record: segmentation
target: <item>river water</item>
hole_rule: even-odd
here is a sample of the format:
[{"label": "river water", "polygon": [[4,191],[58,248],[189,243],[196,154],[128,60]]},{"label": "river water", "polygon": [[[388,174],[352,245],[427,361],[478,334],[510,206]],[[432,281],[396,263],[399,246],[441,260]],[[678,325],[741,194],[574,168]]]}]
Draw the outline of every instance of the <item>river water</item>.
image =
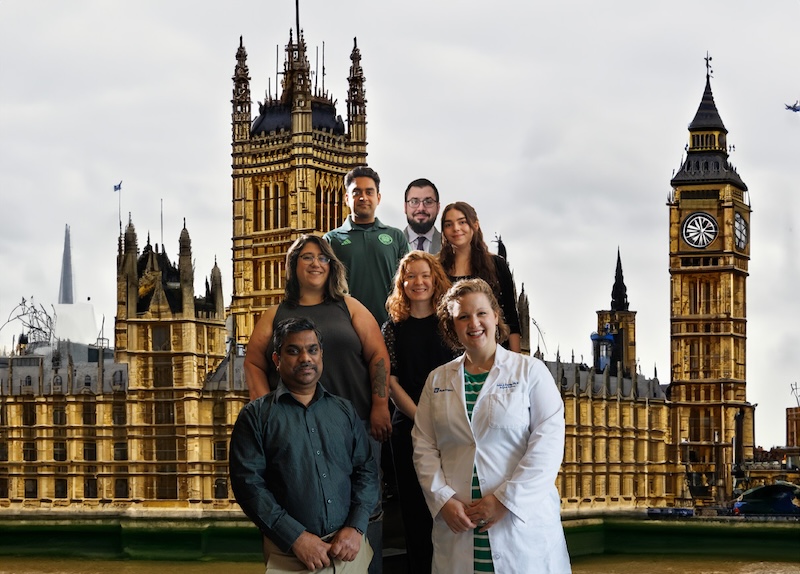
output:
[{"label": "river water", "polygon": [[[770,562],[761,562],[749,560],[730,560],[710,557],[654,556],[603,556],[578,557],[573,563],[573,574],[800,574],[800,563]],[[263,574],[263,567],[260,563],[222,562],[208,562],[122,561],[43,558],[24,558],[0,556],[0,574],[146,574],[157,573],[180,574]]]}]

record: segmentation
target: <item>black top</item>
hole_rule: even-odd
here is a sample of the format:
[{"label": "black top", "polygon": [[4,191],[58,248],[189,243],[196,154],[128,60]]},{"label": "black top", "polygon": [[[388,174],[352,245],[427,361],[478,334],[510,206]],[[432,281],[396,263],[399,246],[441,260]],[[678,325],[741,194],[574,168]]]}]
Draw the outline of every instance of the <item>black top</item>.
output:
[{"label": "black top", "polygon": [[[503,319],[510,329],[510,334],[521,334],[520,323],[516,302],[516,291],[513,277],[507,264],[504,258],[498,255],[491,254],[495,264],[498,286],[494,286],[494,292],[503,314]],[[485,279],[476,275],[462,276],[455,276],[447,275],[454,284],[457,280],[478,278]]]},{"label": "black top", "polygon": [[[437,315],[433,314],[422,319],[411,317],[399,323],[394,323],[391,319],[384,323],[382,330],[390,358],[391,374],[397,377],[401,386],[415,403],[419,402],[420,396],[428,376],[433,369],[452,360],[455,356],[454,352],[445,342],[439,332]],[[408,418],[397,408],[393,416],[393,424]]]}]

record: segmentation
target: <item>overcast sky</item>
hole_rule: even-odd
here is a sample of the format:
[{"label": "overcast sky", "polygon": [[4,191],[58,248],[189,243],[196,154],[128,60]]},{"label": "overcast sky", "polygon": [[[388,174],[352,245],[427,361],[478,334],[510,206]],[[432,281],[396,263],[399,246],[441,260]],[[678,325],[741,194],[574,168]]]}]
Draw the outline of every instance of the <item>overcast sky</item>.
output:
[{"label": "overcast sky", "polygon": [[[756,404],[756,443],[766,447],[785,443],[785,408],[797,404],[789,389],[797,375],[800,265],[798,226],[800,116],[783,108],[800,97],[797,23],[800,19],[800,1],[685,1],[532,2],[496,0],[478,10],[461,1],[303,0],[299,12],[313,70],[316,50],[325,42],[325,86],[337,99],[343,117],[353,37],[358,38],[366,80],[369,162],[382,176],[381,220],[402,227],[402,192],[410,179],[427,176],[439,185],[443,203],[462,199],[476,206],[486,238],[502,234],[517,282],[531,298],[531,313],[544,335],[548,360],[560,355],[591,363],[590,333],[596,329],[596,310],[609,308],[617,253],[620,248],[631,310],[637,310],[637,352],[642,373],[669,382],[668,194],[705,86],[705,54],[712,54],[714,98],[735,149],[731,160],[749,188],[752,203],[750,276],[748,280],[748,399]],[[281,65],[295,11],[292,0],[205,2],[196,1],[0,0],[0,325],[24,296],[48,308],[57,301],[65,224],[71,225],[76,302],[91,298],[107,337],[112,337],[116,298],[115,271],[120,208],[125,223],[130,212],[142,247],[147,239],[162,244],[161,205],[163,199],[163,244],[174,262],[184,218],[192,239],[198,293],[217,259],[228,303],[231,289],[231,81],[240,34],[247,49],[253,99],[262,101],[270,79],[274,91],[277,45]],[[20,328],[9,324],[0,333],[0,347],[9,346]],[[112,189],[122,179],[122,197]]]}]

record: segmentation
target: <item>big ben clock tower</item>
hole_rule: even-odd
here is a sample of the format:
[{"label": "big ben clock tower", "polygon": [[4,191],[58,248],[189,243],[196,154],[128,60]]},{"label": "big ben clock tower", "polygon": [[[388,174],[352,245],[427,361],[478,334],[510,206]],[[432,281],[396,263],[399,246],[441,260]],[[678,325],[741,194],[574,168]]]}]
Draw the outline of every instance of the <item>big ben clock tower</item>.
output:
[{"label": "big ben clock tower", "polygon": [[[729,161],[726,129],[716,107],[711,88],[710,57],[706,56],[706,85],[698,111],[690,125],[686,158],[672,180],[668,205],[670,212],[671,336],[671,377],[669,396],[672,402],[672,437],[677,449],[676,454],[687,474],[689,493],[699,503],[730,498],[737,466],[745,458],[753,458],[753,408],[746,400],[746,283],[750,250],[750,207],[747,187]],[[678,477],[675,487],[678,494],[685,491],[683,477]]]}]

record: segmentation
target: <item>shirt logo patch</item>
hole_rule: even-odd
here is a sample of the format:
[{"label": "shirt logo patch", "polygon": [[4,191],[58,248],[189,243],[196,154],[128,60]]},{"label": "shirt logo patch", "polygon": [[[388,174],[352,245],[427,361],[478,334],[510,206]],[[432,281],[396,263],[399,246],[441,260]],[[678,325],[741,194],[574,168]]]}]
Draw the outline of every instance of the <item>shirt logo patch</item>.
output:
[{"label": "shirt logo patch", "polygon": [[386,245],[390,245],[393,243],[393,239],[390,235],[386,234],[379,234],[378,239],[382,244]]},{"label": "shirt logo patch", "polygon": [[348,245],[352,243],[349,237],[346,238],[340,242],[340,245],[343,246]]},{"label": "shirt logo patch", "polygon": [[512,390],[516,388],[519,384],[519,381],[515,381],[508,383],[506,382],[502,383],[498,383],[497,388],[498,386],[498,389],[508,390]]},{"label": "shirt logo patch", "polygon": [[435,394],[441,392],[453,392],[453,389],[446,388],[434,387],[433,389],[433,393]]}]

